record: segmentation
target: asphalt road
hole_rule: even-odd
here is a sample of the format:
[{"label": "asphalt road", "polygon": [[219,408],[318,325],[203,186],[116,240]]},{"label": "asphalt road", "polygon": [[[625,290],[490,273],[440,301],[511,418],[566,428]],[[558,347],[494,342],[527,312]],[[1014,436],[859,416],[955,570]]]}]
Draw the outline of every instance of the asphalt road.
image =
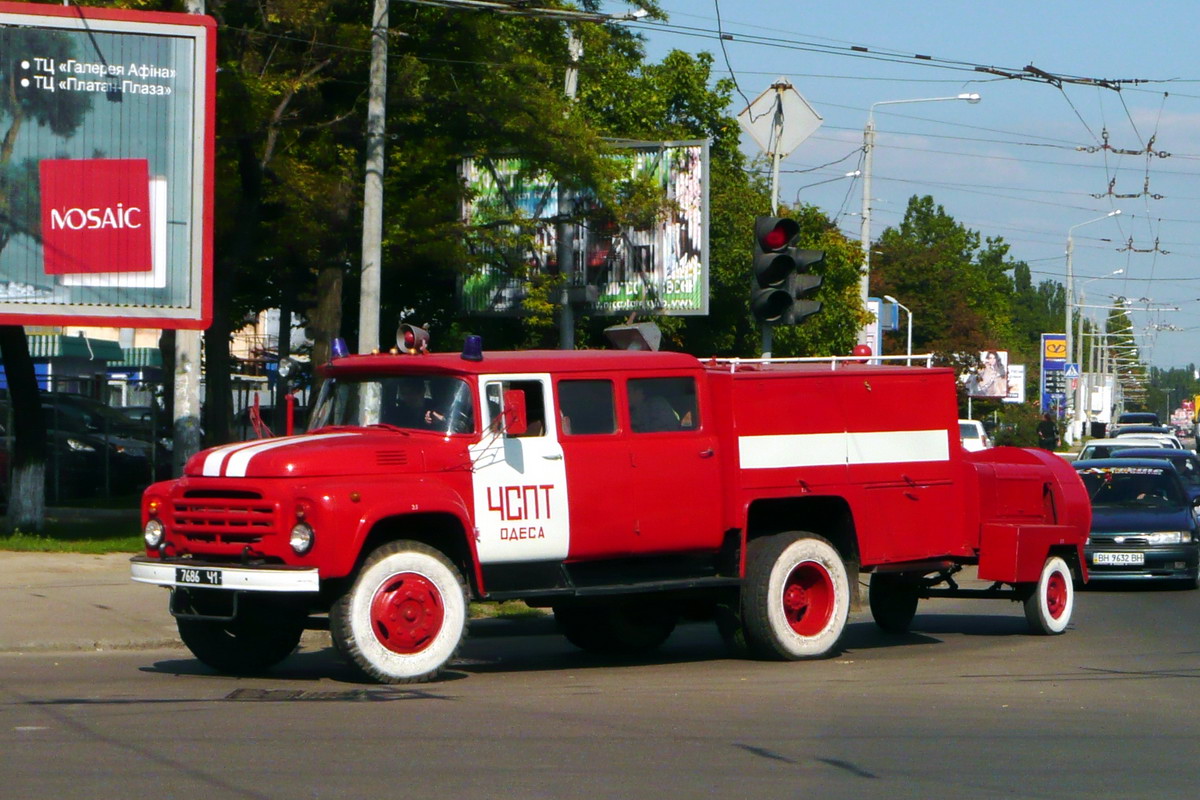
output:
[{"label": "asphalt road", "polygon": [[6,798],[362,798],[404,796],[440,798],[934,798],[1189,798],[1197,795],[1195,765],[1200,763],[1200,718],[1192,705],[1200,672],[1199,591],[1116,590],[1081,593],[1072,629],[1058,637],[1027,636],[1020,606],[1002,601],[929,601],[920,607],[911,635],[885,637],[862,613],[854,616],[841,655],[813,663],[769,663],[729,659],[711,626],[683,625],[654,659],[618,664],[587,657],[537,626],[491,636],[500,626],[479,626],[449,679],[412,688],[359,684],[329,650],[311,642],[266,678],[242,679],[216,676],[181,650],[0,654],[0,795]]}]

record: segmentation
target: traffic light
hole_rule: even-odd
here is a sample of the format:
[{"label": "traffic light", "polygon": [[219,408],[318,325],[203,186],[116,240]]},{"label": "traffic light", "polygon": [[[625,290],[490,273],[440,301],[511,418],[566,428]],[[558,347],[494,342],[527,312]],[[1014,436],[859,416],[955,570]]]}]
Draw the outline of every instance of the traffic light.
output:
[{"label": "traffic light", "polygon": [[757,217],[755,224],[755,246],[753,260],[750,307],[755,318],[765,324],[795,324],[821,310],[821,302],[808,299],[821,286],[823,278],[808,271],[824,263],[824,252],[799,248],[791,245],[799,233],[799,225],[794,219],[775,217]]}]

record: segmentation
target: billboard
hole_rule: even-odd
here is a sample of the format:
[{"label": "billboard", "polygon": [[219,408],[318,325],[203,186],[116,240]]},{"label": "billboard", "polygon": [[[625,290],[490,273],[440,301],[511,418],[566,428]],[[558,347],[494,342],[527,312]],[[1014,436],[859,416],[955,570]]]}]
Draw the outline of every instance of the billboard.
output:
[{"label": "billboard", "polygon": [[[465,158],[459,170],[468,192],[460,213],[467,232],[467,245],[476,262],[460,281],[461,306],[467,314],[519,315],[527,281],[541,275],[565,273],[570,286],[592,289],[575,293],[586,299],[592,314],[624,315],[632,311],[648,311],[668,315],[704,315],[708,313],[708,272],[709,156],[707,140],[625,144],[613,155],[629,178],[647,181],[663,192],[671,211],[646,228],[618,227],[593,195],[577,194],[573,201],[577,223],[572,225],[573,259],[563,270],[557,262],[558,185],[550,175],[530,168],[524,158]],[[501,244],[506,234],[510,243]]]},{"label": "billboard", "polygon": [[1009,364],[1007,370],[1008,393],[1003,402],[1008,403],[1021,404],[1025,402],[1026,398],[1026,373],[1024,364]]},{"label": "billboard", "polygon": [[975,398],[1007,398],[1009,394],[1008,371],[1008,351],[987,350],[979,352],[979,359],[982,365],[979,369],[966,374],[963,379],[966,386],[968,396]]},{"label": "billboard", "polygon": [[0,275],[0,324],[96,325],[159,328],[204,328],[211,317],[212,138],[214,121],[215,22],[206,16],[0,2],[0,117]]}]

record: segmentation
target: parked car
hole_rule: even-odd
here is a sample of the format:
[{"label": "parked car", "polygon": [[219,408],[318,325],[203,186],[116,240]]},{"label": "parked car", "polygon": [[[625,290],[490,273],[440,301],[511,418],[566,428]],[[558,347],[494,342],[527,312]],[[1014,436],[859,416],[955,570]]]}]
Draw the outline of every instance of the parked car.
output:
[{"label": "parked car", "polygon": [[1123,425],[1118,431],[1118,435],[1154,434],[1174,434],[1174,429],[1169,426],[1157,425]]},{"label": "parked car", "polygon": [[1110,434],[1114,434],[1123,428],[1129,426],[1149,425],[1158,427],[1161,423],[1157,414],[1152,412],[1127,412],[1118,416],[1111,428]]},{"label": "parked car", "polygon": [[1119,458],[1157,459],[1168,461],[1173,464],[1179,474],[1191,502],[1200,499],[1200,457],[1192,450],[1178,450],[1170,448],[1130,448],[1119,450],[1113,453],[1112,457]]},{"label": "parked car", "polygon": [[[42,411],[47,430],[59,434],[64,434],[74,439],[87,442],[97,453],[97,463],[91,477],[94,484],[92,494],[127,494],[140,491],[154,481],[155,447],[153,443],[104,429],[97,430],[89,426],[80,415],[64,413],[64,406],[43,402]],[[167,458],[164,462],[169,468],[170,462]]]},{"label": "parked car", "polygon": [[[47,434],[47,448],[44,486],[46,501],[52,503],[95,496],[103,491],[103,458],[106,445],[102,440],[85,433],[48,429]],[[11,432],[11,407],[0,403],[0,446],[3,450],[3,470],[0,474],[0,491],[6,504],[8,499],[13,439]]]},{"label": "parked car", "polygon": [[1131,429],[1124,429],[1116,433],[1113,438],[1120,439],[1131,439],[1156,440],[1164,442],[1166,446],[1178,449],[1183,449],[1182,441],[1173,433],[1169,432],[1157,432],[1146,430],[1138,430],[1136,427]]},{"label": "parked car", "polygon": [[1200,531],[1197,526],[1196,507],[1189,499],[1179,474],[1170,462],[1158,459],[1111,458],[1075,462],[1074,466],[1091,498],[1092,526],[1084,551],[1091,580],[1172,581],[1193,590],[1200,582]]},{"label": "parked car", "polygon": [[963,420],[958,420],[961,443],[966,451],[974,452],[990,448],[992,443],[984,428],[983,423],[977,420]]},{"label": "parked car", "polygon": [[1138,437],[1127,437],[1123,439],[1092,439],[1085,444],[1079,454],[1077,461],[1108,458],[1114,453],[1120,450],[1150,448],[1159,449],[1169,447],[1166,443],[1156,439],[1146,439]]},{"label": "parked car", "polygon": [[151,480],[141,481],[141,476],[162,478],[169,477],[171,466],[170,439],[156,436],[155,430],[149,423],[136,419],[119,409],[87,396],[67,393],[46,393],[41,396],[48,429],[62,429],[78,433],[87,432],[108,442],[116,457],[113,464],[136,473],[140,483],[148,484]]}]

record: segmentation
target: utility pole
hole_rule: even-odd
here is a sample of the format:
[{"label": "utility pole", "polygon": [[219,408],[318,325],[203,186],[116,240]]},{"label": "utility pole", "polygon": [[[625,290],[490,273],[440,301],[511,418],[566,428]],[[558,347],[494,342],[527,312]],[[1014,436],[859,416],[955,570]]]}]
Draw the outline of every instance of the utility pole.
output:
[{"label": "utility pole", "polygon": [[371,55],[364,190],[364,208],[362,241],[358,353],[368,353],[379,348],[383,202],[383,190],[387,64],[388,50],[388,0],[375,0],[371,38]]},{"label": "utility pole", "polygon": [[[562,283],[560,299],[559,334],[559,350],[571,350],[575,349],[574,312],[571,296],[571,291],[574,274],[574,255],[573,226],[568,218],[574,206],[570,191],[559,180],[557,194],[558,221],[556,225],[556,257]],[[578,66],[583,53],[582,43],[572,27],[568,24],[568,54],[569,60],[565,76],[564,88],[567,99],[572,104],[577,100]]]},{"label": "utility pole", "polygon": [[[199,452],[201,444],[200,429],[200,385],[202,376],[201,331],[178,329],[174,336],[173,407],[173,424],[172,475],[182,476],[184,466],[190,457]],[[185,8],[189,14],[204,14],[206,10],[205,0],[187,0]]]}]

